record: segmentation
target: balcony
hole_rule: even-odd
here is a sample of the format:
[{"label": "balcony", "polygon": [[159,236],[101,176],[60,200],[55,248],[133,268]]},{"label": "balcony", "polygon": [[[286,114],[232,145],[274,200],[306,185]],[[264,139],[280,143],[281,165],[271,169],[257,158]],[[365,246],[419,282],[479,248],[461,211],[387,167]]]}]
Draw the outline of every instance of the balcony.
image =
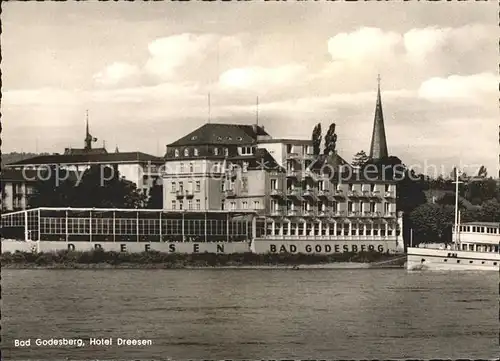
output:
[{"label": "balcony", "polygon": [[348,217],[351,218],[359,217],[360,216],[360,212],[356,211],[349,211],[348,213]]},{"label": "balcony", "polygon": [[295,209],[289,209],[287,212],[287,216],[298,216],[298,211]]},{"label": "balcony", "polygon": [[283,197],[284,195],[284,194],[283,190],[279,189],[271,189],[270,194],[273,197]]},{"label": "balcony", "polygon": [[185,193],[185,197],[189,199],[193,198],[194,196],[194,195],[193,191],[189,190],[186,190]]},{"label": "balcony", "polygon": [[345,217],[346,213],[345,215],[345,211],[335,211],[332,216],[338,218],[340,218]]},{"label": "balcony", "polygon": [[334,216],[334,212],[327,210],[318,210],[318,215],[319,217],[326,218]]},{"label": "balcony", "polygon": [[304,179],[309,178],[313,178],[315,174],[314,173],[313,171],[309,169],[305,169],[302,173],[302,178]]},{"label": "balcony", "polygon": [[224,193],[225,197],[230,198],[235,197],[236,195],[235,190],[233,189],[228,189],[224,191]]},{"label": "balcony", "polygon": [[300,175],[301,170],[292,169],[288,168],[286,172],[286,176],[289,178],[298,178]]},{"label": "balcony", "polygon": [[276,217],[285,215],[284,214],[284,210],[281,208],[274,208],[276,209],[271,209],[270,214],[270,215]]},{"label": "balcony", "polygon": [[360,197],[365,198],[372,198],[372,192],[369,190],[362,190],[361,195],[360,193]]},{"label": "balcony", "polygon": [[303,192],[303,196],[306,197],[311,198],[315,198],[316,196],[316,190],[312,188],[308,188],[310,189],[304,189]]},{"label": "balcony", "polygon": [[370,198],[380,198],[381,196],[380,191],[372,191],[374,192],[370,192]]},{"label": "balcony", "polygon": [[318,197],[323,198],[329,198],[327,199],[331,198],[331,195],[329,190],[321,189],[317,192]]},{"label": "balcony", "polygon": [[295,197],[293,198],[301,199],[302,189],[300,188],[289,188],[287,191],[287,195],[290,197]]},{"label": "balcony", "polygon": [[182,199],[184,196],[184,191],[182,190],[177,190],[176,193],[176,198],[178,199]]},{"label": "balcony", "polygon": [[345,196],[342,190],[335,190],[334,193],[334,197],[337,198],[345,198]]},{"label": "balcony", "polygon": [[315,210],[309,209],[308,211],[307,209],[303,211],[302,214],[307,217],[313,217],[317,215],[315,214],[317,214]]},{"label": "balcony", "polygon": [[291,152],[287,154],[287,159],[301,159],[300,154],[296,152]]},{"label": "balcony", "polygon": [[393,198],[395,197],[394,192],[390,191],[389,192],[385,192],[384,195],[385,198]]},{"label": "balcony", "polygon": [[396,213],[394,212],[385,212],[383,217],[386,218],[394,218],[396,217]]},{"label": "balcony", "polygon": [[360,196],[361,195],[357,192],[359,191],[353,190],[348,192],[348,196],[352,198],[359,198]]},{"label": "balcony", "polygon": [[233,179],[237,177],[237,169],[233,168],[234,169],[226,169],[225,174],[227,179]]}]

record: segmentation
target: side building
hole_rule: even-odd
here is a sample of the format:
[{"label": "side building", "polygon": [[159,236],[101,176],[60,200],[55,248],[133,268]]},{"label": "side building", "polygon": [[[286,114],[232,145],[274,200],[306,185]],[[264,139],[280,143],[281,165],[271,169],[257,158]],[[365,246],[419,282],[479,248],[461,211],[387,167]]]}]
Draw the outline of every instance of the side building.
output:
[{"label": "side building", "polygon": [[94,165],[103,166],[112,166],[117,168],[121,176],[135,184],[138,190],[142,190],[147,195],[151,187],[162,180],[160,178],[161,168],[164,163],[162,158],[141,152],[119,152],[118,147],[114,153],[108,153],[105,148],[92,148],[92,143],[97,140],[90,133],[87,119],[86,133],[84,144],[84,148],[66,148],[63,154],[42,155],[7,164],[4,168],[18,171],[27,170],[33,171],[46,170],[50,167],[56,166],[69,171],[82,172]]}]

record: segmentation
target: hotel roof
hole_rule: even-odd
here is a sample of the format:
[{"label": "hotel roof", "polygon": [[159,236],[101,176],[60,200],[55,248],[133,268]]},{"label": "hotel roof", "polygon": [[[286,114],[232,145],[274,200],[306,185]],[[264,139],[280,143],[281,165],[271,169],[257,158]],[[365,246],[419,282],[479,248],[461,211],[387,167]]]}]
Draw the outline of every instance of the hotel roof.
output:
[{"label": "hotel roof", "polygon": [[133,163],[154,162],[163,163],[163,159],[152,155],[140,152],[124,152],[118,153],[95,154],[91,153],[87,154],[74,154],[52,155],[44,155],[31,158],[8,164],[6,167],[26,166],[33,165],[60,164],[69,164],[110,163]]},{"label": "hotel roof", "polygon": [[209,145],[229,145],[252,144],[256,142],[258,136],[269,136],[262,126],[254,125],[224,124],[216,123],[206,123],[192,132],[172,143],[168,145],[171,146]]}]

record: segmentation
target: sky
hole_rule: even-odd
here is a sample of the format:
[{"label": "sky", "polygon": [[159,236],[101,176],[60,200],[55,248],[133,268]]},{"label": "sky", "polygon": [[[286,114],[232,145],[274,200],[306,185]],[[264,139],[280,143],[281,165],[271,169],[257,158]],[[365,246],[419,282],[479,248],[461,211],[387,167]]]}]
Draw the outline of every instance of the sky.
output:
[{"label": "sky", "polygon": [[376,100],[377,74],[381,76],[382,98],[389,152],[417,170],[436,168],[448,172],[456,163],[470,173],[484,164],[492,176],[498,168],[498,35],[497,2],[378,2],[374,3],[308,2],[267,2],[256,0],[249,2],[85,2],[11,2],[2,4],[2,152],[63,152],[66,147],[82,147],[85,134],[85,114],[88,109],[92,135],[98,138],[97,147],[105,140],[108,150],[139,151],[163,156],[165,146],[207,122],[238,123],[256,123],[258,98],[258,121],[275,138],[310,138],[314,125],[321,122],[324,132],[332,122],[337,124],[337,151],[348,161],[359,150],[369,151]]}]

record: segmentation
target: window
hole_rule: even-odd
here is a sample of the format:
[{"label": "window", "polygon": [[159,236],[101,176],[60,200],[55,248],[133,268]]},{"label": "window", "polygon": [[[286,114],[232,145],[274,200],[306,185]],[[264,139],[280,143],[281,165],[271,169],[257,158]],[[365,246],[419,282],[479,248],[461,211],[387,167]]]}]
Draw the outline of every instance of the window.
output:
[{"label": "window", "polygon": [[246,146],[248,147],[240,147],[240,154],[243,155],[252,155],[254,152],[254,148],[252,147]]},{"label": "window", "polygon": [[179,210],[183,210],[183,201],[179,201]]},{"label": "window", "polygon": [[218,155],[219,153],[219,149],[218,148],[214,148],[214,155]]},{"label": "window", "polygon": [[371,184],[370,186],[370,190],[371,192],[375,192],[375,184]]},{"label": "window", "polygon": [[374,213],[375,211],[376,213],[376,203],[374,202],[370,202],[370,212]]},{"label": "window", "polygon": [[277,188],[277,180],[275,179],[271,179],[271,188],[272,190],[276,190]]},{"label": "window", "polygon": [[189,149],[185,148],[187,149],[184,149],[184,155],[185,157],[189,156]]},{"label": "window", "polygon": [[387,184],[385,186],[385,192],[390,192],[390,186],[391,185]]},{"label": "window", "polygon": [[363,210],[363,203],[364,202],[360,201],[358,206],[359,210],[359,212],[363,212],[364,208]]},{"label": "window", "polygon": [[199,210],[201,209],[201,203],[200,199],[196,199],[196,209]]},{"label": "window", "polygon": [[227,157],[229,155],[229,151],[228,148],[224,148],[224,155]]},{"label": "window", "polygon": [[195,190],[196,192],[200,192],[201,187],[201,183],[200,181],[196,181],[195,186]]},{"label": "window", "polygon": [[199,152],[197,148],[195,148],[194,151],[194,156],[198,156],[199,154]]},{"label": "window", "polygon": [[242,204],[243,209],[248,209],[248,202],[247,201],[243,201]]},{"label": "window", "polygon": [[390,203],[384,203],[384,210],[385,214],[389,214],[390,212]]},{"label": "window", "polygon": [[236,208],[236,202],[232,202],[230,203],[231,209],[231,210],[235,210]]},{"label": "window", "polygon": [[221,184],[221,192],[224,192],[225,190],[225,181],[222,181]]},{"label": "window", "polygon": [[189,166],[190,172],[191,173],[195,172],[194,171],[194,164],[192,163],[191,162]]},{"label": "window", "polygon": [[180,163],[180,168],[179,172],[182,173],[184,172],[184,164],[182,163]]},{"label": "window", "polygon": [[179,182],[179,191],[182,193],[184,189],[183,188],[183,182]]},{"label": "window", "polygon": [[350,212],[354,212],[354,206],[353,202],[350,202],[349,200],[348,205],[348,211]]},{"label": "window", "polygon": [[323,190],[325,189],[324,187],[324,183],[323,181],[319,181],[318,184],[318,188],[319,190]]},{"label": "window", "polygon": [[179,157],[179,150],[177,149],[174,150],[174,155],[175,157]]},{"label": "window", "polygon": [[260,209],[260,201],[254,201],[254,209]]},{"label": "window", "polygon": [[174,210],[176,209],[176,201],[174,200],[172,200],[171,205],[171,209]]},{"label": "window", "polygon": [[171,184],[171,192],[175,192],[176,190],[176,184],[177,183],[173,182]]}]

